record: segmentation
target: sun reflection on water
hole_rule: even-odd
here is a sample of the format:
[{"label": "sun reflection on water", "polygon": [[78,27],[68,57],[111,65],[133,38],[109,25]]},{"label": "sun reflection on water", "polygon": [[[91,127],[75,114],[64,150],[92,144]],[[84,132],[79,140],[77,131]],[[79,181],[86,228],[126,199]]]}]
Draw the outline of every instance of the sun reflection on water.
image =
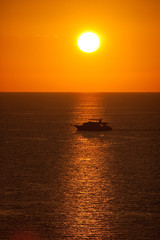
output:
[{"label": "sun reflection on water", "polygon": [[75,134],[74,151],[72,156],[69,161],[64,182],[65,187],[64,194],[64,212],[67,213],[65,225],[65,234],[71,238],[69,239],[100,239],[103,237],[107,237],[108,239],[112,239],[112,234],[110,230],[109,215],[110,209],[110,205],[109,203],[112,198],[112,189],[110,180],[107,174],[109,171],[109,167],[103,162],[107,161],[103,152],[101,152],[101,140],[100,142],[101,135],[95,138],[93,134],[90,139],[89,135],[84,136],[80,134]]}]

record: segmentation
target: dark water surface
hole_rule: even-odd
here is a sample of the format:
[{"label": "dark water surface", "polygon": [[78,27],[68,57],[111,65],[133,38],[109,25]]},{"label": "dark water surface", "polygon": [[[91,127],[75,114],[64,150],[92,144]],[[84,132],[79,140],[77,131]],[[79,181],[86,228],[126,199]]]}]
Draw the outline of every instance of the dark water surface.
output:
[{"label": "dark water surface", "polygon": [[[0,156],[0,239],[24,239],[22,236],[33,235],[25,239],[57,240],[64,239],[137,240],[156,240],[160,239],[158,228],[160,217],[160,113],[160,93],[154,93],[49,93],[0,93],[0,131],[1,135]],[[114,131],[106,132],[78,132],[70,124],[82,123],[90,118],[102,118],[110,123]]]}]

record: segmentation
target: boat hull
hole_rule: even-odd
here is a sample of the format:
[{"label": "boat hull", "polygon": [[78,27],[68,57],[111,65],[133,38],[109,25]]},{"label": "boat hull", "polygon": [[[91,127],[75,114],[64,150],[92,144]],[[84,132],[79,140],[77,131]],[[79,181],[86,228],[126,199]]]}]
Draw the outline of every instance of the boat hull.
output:
[{"label": "boat hull", "polygon": [[109,126],[105,126],[103,127],[104,126],[94,127],[90,126],[92,127],[86,127],[78,125],[74,125],[77,129],[79,131],[110,131],[113,129]]}]

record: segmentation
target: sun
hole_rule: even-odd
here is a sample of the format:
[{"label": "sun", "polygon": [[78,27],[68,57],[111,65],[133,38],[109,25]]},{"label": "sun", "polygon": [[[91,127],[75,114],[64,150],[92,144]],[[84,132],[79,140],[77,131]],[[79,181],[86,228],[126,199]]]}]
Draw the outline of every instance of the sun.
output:
[{"label": "sun", "polygon": [[90,53],[96,51],[98,49],[100,42],[100,41],[97,35],[91,32],[86,32],[81,35],[80,36],[78,40],[78,45],[80,49],[84,52]]}]

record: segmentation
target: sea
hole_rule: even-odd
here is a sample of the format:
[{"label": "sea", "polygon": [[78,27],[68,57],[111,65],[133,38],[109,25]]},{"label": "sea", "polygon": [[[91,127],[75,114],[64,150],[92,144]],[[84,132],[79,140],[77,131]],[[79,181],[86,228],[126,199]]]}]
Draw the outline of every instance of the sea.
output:
[{"label": "sea", "polygon": [[[0,220],[0,240],[79,240],[83,239],[108,240],[160,240],[159,226],[160,222],[160,93],[0,93]],[[109,123],[113,130],[104,132],[85,132],[77,131],[73,124],[81,124],[89,119],[100,119]]]}]

